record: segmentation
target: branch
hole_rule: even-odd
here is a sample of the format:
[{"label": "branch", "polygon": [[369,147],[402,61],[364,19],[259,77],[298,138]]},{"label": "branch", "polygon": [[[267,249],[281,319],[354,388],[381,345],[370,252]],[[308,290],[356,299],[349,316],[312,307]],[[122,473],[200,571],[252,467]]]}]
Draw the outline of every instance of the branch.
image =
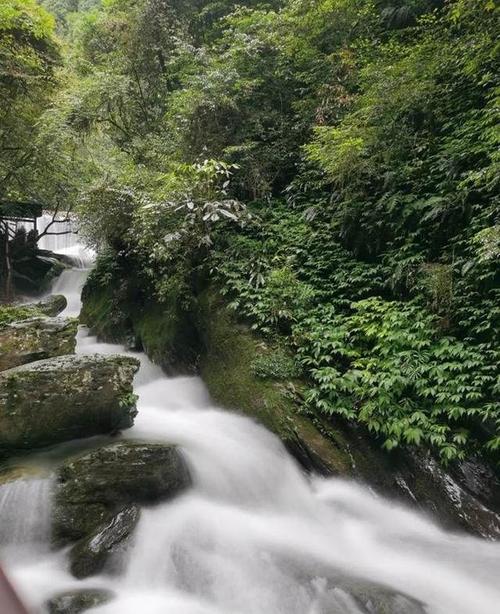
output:
[{"label": "branch", "polygon": [[56,219],[60,209],[60,205],[58,201],[55,207],[52,217],[51,221],[48,223],[43,232],[38,234],[37,241],[39,241],[42,237],[50,235],[63,234],[70,234],[74,231],[71,230],[58,232],[50,232],[50,228],[55,224],[60,223],[66,223],[71,222],[71,218],[69,216],[70,210],[69,208],[64,219]]},{"label": "branch", "polygon": [[78,234],[78,231],[68,230],[67,231],[53,232],[44,232],[42,236],[57,236],[61,235]]}]

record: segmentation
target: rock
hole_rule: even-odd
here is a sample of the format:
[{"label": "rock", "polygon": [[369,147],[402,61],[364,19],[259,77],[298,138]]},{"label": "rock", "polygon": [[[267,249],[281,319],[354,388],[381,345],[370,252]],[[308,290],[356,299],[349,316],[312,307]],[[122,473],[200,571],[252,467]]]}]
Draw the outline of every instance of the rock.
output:
[{"label": "rock", "polygon": [[140,511],[139,506],[131,505],[121,510],[109,521],[100,526],[95,533],[77,543],[71,550],[69,555],[71,571],[76,578],[84,578],[99,573],[104,567],[110,558],[125,551],[139,519]]},{"label": "rock", "polygon": [[458,463],[451,472],[445,470],[429,452],[413,450],[404,455],[407,468],[404,474],[404,481],[415,500],[424,509],[431,510],[444,525],[453,528],[454,522],[485,538],[500,539],[500,515],[498,505],[498,494],[494,494],[496,481],[493,473],[486,468],[481,471],[476,466],[477,472],[472,476],[472,461],[467,464]]},{"label": "rock", "polygon": [[55,496],[54,515],[54,538],[59,543],[64,543],[82,538],[98,530],[103,523],[110,522],[112,517],[125,506],[133,504],[147,504],[170,498],[188,486],[190,482],[188,471],[185,463],[177,448],[173,446],[125,441],[121,441],[92,451],[75,459],[68,461],[60,467]]},{"label": "rock", "polygon": [[60,314],[67,306],[67,300],[65,296],[61,295],[51,295],[32,305],[46,316],[54,317]]},{"label": "rock", "polygon": [[477,457],[470,457],[464,460],[456,462],[450,469],[453,476],[469,493],[488,507],[495,510],[500,511],[500,479],[495,474],[493,470]]},{"label": "rock", "polygon": [[348,592],[354,597],[358,604],[362,606],[363,610],[371,614],[425,614],[425,608],[418,602],[405,595],[399,594],[389,589],[366,583],[364,584],[359,582],[351,585]]},{"label": "rock", "polygon": [[64,592],[52,598],[46,603],[46,607],[49,614],[79,614],[84,611],[106,603],[112,599],[114,595],[113,592],[105,589],[82,589]]},{"label": "rock", "polygon": [[58,255],[46,250],[37,250],[33,253],[28,253],[13,262],[13,280],[15,288],[21,293],[34,294],[41,294],[49,288],[51,283],[67,266]]},{"label": "rock", "polygon": [[64,356],[36,362],[0,372],[0,454],[6,454],[13,451],[50,445],[72,439],[116,432],[121,429],[130,427],[136,414],[135,397],[132,386],[133,377],[139,366],[139,361],[131,357],[115,355],[87,355],[83,356]]},{"label": "rock", "polygon": [[0,371],[35,361],[57,356],[74,353],[76,342],[77,320],[67,319],[38,317],[4,325],[0,329]]}]

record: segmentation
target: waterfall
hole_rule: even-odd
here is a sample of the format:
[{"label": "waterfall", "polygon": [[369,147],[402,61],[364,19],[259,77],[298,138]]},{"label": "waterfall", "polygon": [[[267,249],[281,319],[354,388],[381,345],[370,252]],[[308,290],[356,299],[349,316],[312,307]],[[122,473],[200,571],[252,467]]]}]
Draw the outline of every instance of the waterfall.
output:
[{"label": "waterfall", "polygon": [[[57,222],[50,227],[49,232],[58,233],[62,234],[47,234],[39,239],[38,246],[43,249],[55,252],[60,252],[71,248],[77,244],[77,238],[74,232],[77,229],[75,220],[65,221],[66,215],[56,217]],[[38,233],[42,234],[53,221],[53,214],[45,212],[37,221]]]},{"label": "waterfall", "polygon": [[[40,238],[38,242],[39,248],[67,256],[73,263],[76,268],[85,269],[90,267],[94,259],[95,255],[93,251],[81,243],[78,239],[77,233],[78,229],[77,223],[77,219],[74,217],[67,221],[64,216],[59,216],[59,221],[49,228],[49,232],[59,233],[57,234],[48,234]],[[38,220],[38,230],[39,234],[43,233],[53,221],[53,215],[45,212]]]},{"label": "waterfall", "polygon": [[[0,488],[1,537],[12,544],[47,540],[43,560],[7,560],[7,570],[24,599],[34,609],[40,608],[46,598],[69,588],[106,587],[116,595],[112,601],[95,609],[96,614],[379,614],[498,614],[499,599],[500,545],[464,535],[444,532],[425,516],[376,495],[365,486],[337,478],[306,477],[276,437],[249,418],[214,407],[202,382],[196,377],[167,377],[143,354],[135,354],[142,363],[135,381],[139,412],[134,427],[123,434],[125,438],[180,445],[193,477],[192,489],[176,499],[142,511],[131,549],[127,552],[121,576],[101,575],[78,582],[69,574],[66,552],[48,550],[47,520],[49,481],[18,481]],[[67,293],[69,315],[78,312],[77,300],[85,269],[72,269],[58,281],[53,291]],[[124,347],[101,343],[82,328],[78,336],[77,353],[125,352]]]},{"label": "waterfall", "polygon": [[0,486],[0,550],[6,558],[13,557],[26,556],[30,558],[42,552],[47,552],[50,537],[52,477],[28,477],[11,481]]}]

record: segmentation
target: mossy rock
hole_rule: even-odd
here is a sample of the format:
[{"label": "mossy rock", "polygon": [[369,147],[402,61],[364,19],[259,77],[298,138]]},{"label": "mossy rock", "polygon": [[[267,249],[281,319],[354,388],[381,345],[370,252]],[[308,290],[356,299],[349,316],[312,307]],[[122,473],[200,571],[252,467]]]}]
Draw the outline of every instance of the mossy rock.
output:
[{"label": "mossy rock", "polygon": [[78,323],[76,319],[65,319],[57,318],[37,317],[0,326],[0,372],[23,364],[58,356],[75,353],[76,337]]},{"label": "mossy rock", "polygon": [[131,322],[127,314],[117,298],[118,295],[112,284],[105,286],[93,283],[91,278],[85,283],[82,293],[82,306],[79,318],[81,323],[86,325],[101,340],[111,343],[122,343],[126,345],[136,345],[130,342],[133,336]]},{"label": "mossy rock", "polygon": [[[96,281],[97,274],[90,277],[84,287],[82,294],[82,309],[80,315],[80,321],[102,340],[113,343],[121,343],[128,347],[144,350],[152,361],[171,373],[193,373],[196,369],[197,359],[199,351],[197,332],[190,313],[182,308],[177,296],[173,294],[162,302],[146,299],[142,296],[131,296],[121,288],[117,288],[118,280],[112,280],[106,285]],[[134,280],[127,278],[124,285],[134,285]]]},{"label": "mossy rock", "polygon": [[19,304],[7,303],[5,304],[0,304],[0,326],[4,326],[11,323],[18,322],[32,318],[45,315],[41,309],[35,304]]},{"label": "mossy rock", "polygon": [[202,353],[200,361],[200,371],[211,395],[221,406],[243,412],[257,420],[280,437],[289,450],[306,468],[325,473],[334,473],[346,475],[352,473],[352,461],[347,451],[324,437],[306,417],[299,414],[298,402],[304,384],[301,380],[280,379],[276,376],[264,378],[251,366],[262,362],[262,356],[269,356],[283,351],[270,346],[265,340],[260,339],[243,324],[236,322],[217,293],[210,289],[200,295],[198,303],[197,325],[202,341]]},{"label": "mossy rock", "polygon": [[17,450],[23,450],[50,445],[72,439],[112,433],[131,426],[136,413],[132,384],[134,375],[139,368],[139,361],[133,357],[114,355],[109,356],[95,355],[65,356],[39,361],[4,371],[0,373],[0,452],[4,455],[12,454]]},{"label": "mossy rock", "polygon": [[87,589],[70,590],[55,596],[46,603],[46,608],[49,614],[80,614],[85,611],[107,603],[114,597],[114,592],[104,589],[95,589],[85,588]]},{"label": "mossy rock", "polygon": [[59,544],[77,540],[100,531],[101,524],[109,522],[123,507],[135,504],[153,504],[172,497],[181,492],[190,484],[190,477],[184,460],[175,446],[126,441],[121,441],[97,449],[67,462],[60,467],[54,505],[54,538]]},{"label": "mossy rock", "polygon": [[67,306],[67,300],[65,296],[58,294],[59,295],[54,294],[47,297],[38,302],[33,304],[32,306],[39,311],[45,315],[50,317],[54,317],[60,314]]}]

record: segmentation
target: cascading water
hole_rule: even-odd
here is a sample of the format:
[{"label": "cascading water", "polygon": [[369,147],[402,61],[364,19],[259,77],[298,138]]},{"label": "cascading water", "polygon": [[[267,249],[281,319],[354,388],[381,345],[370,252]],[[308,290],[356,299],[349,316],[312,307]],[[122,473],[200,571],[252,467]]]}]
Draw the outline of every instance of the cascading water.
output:
[{"label": "cascading water", "polygon": [[10,481],[0,487],[0,544],[2,544],[2,552],[5,558],[11,557],[18,558],[26,556],[32,557],[36,553],[47,553],[50,535],[50,508],[52,485],[52,477],[32,476],[31,477]]},{"label": "cascading water", "polygon": [[[91,611],[102,614],[317,614],[369,614],[385,612],[401,614],[497,614],[500,606],[500,545],[466,536],[446,533],[420,515],[374,495],[368,488],[336,478],[306,478],[275,437],[248,418],[214,408],[200,379],[193,377],[168,378],[141,353],[141,368],[135,380],[139,411],[134,427],[124,433],[122,437],[179,444],[194,476],[191,490],[173,501],[144,509],[120,576],[102,575],[82,581],[75,580],[68,571],[65,552],[39,549],[37,557],[7,557],[7,569],[27,604],[36,612],[47,598],[70,588],[104,587],[115,592],[114,600]],[[30,520],[37,509],[49,510],[50,504],[43,496],[27,496],[34,484],[14,487],[5,504],[0,492],[0,513],[11,497],[18,498],[21,514],[2,514],[2,535],[24,532],[34,542],[46,540],[45,528]],[[68,314],[77,313],[84,271],[75,268],[58,281],[54,290],[68,295]],[[79,333],[77,351],[83,353],[126,351],[120,346],[100,343],[83,328]]]}]

